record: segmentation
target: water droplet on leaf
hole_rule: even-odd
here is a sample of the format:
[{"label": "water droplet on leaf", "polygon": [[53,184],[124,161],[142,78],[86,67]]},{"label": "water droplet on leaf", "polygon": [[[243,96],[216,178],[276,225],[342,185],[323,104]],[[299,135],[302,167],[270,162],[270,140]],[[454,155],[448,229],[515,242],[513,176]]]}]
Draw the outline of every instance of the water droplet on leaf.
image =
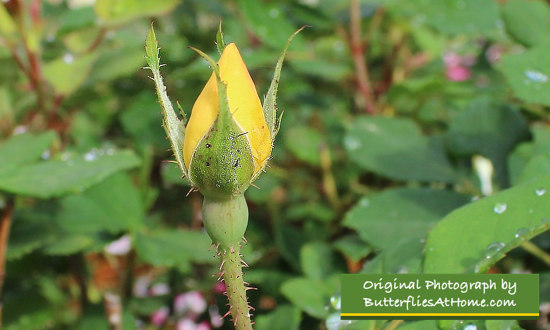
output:
[{"label": "water droplet on leaf", "polygon": [[493,210],[495,213],[500,214],[504,213],[507,209],[507,204],[503,203],[498,203],[494,206]]},{"label": "water droplet on leaf", "polygon": [[494,242],[489,245],[486,250],[485,253],[486,258],[489,259],[493,257],[497,254],[506,246],[505,243],[501,242]]},{"label": "water droplet on leaf", "polygon": [[547,75],[539,71],[533,70],[526,70],[524,73],[525,75],[531,82],[540,84],[545,83],[547,82],[549,78],[548,77]]},{"label": "water droplet on leaf", "polygon": [[526,237],[529,233],[530,232],[529,229],[525,228],[520,228],[516,233],[514,236],[516,239],[521,238],[522,238]]}]

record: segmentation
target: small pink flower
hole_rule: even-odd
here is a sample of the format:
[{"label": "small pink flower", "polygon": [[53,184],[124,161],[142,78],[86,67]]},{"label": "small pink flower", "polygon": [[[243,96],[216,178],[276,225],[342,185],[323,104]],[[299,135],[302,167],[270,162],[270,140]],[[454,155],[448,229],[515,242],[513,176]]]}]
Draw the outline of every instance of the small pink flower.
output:
[{"label": "small pink flower", "polygon": [[155,311],[151,316],[151,323],[156,326],[160,326],[161,325],[165,322],[169,315],[169,311],[168,307],[165,306]]},{"label": "small pink flower", "polygon": [[201,322],[201,323],[197,325],[196,330],[211,330],[210,324],[206,321],[205,321]]},{"label": "small pink flower", "polygon": [[177,330],[197,330],[197,326],[193,320],[189,318],[180,318],[177,324]]},{"label": "small pink flower", "polygon": [[445,73],[447,78],[451,81],[459,82],[464,81],[469,79],[471,75],[471,71],[468,67],[462,66],[449,66],[451,67],[447,67]]},{"label": "small pink flower", "polygon": [[170,287],[165,283],[157,283],[153,285],[149,290],[151,296],[159,296],[166,295],[170,293]]},{"label": "small pink flower", "polygon": [[211,307],[210,305],[209,312],[210,320],[212,327],[217,328],[221,327],[223,325],[224,321],[223,317],[219,314],[219,310],[218,310],[217,306],[213,305]]},{"label": "small pink flower", "polygon": [[116,255],[120,256],[125,255],[131,250],[132,246],[131,241],[131,237],[128,235],[124,235],[118,239],[106,245],[104,249],[105,252],[112,255]]},{"label": "small pink flower", "polygon": [[204,312],[207,308],[207,304],[204,298],[200,292],[196,291],[192,291],[180,294],[174,298],[174,310],[179,313],[182,313],[188,311],[194,314],[198,315]]}]

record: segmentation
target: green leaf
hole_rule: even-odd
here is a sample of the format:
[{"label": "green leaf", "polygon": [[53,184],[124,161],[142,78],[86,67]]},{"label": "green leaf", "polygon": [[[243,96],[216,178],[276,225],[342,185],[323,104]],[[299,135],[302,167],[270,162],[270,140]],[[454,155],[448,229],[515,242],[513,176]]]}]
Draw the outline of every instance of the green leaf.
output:
[{"label": "green leaf", "polygon": [[550,7],[542,1],[507,0],[502,7],[502,16],[509,34],[517,40],[527,46],[534,46],[548,41],[548,36],[550,33]]},{"label": "green leaf", "polygon": [[260,1],[252,0],[238,0],[238,7],[247,20],[251,25],[254,31],[261,41],[275,48],[279,49],[287,43],[289,35],[290,36],[294,33],[295,29],[285,17],[286,17],[285,13],[281,10],[281,6],[278,6]]},{"label": "green leaf", "polygon": [[438,221],[451,211],[467,202],[469,198],[450,191],[425,188],[399,188],[386,190],[369,198],[363,197],[356,206],[349,211],[344,220],[344,225],[355,229],[362,239],[381,249],[389,248],[395,245],[396,239],[406,232],[408,238],[420,240],[424,238],[429,229]]},{"label": "green leaf", "polygon": [[422,269],[422,260],[424,248],[423,239],[422,241],[416,238],[410,238],[406,237],[396,242],[394,246],[388,248],[379,253],[376,257],[369,261],[361,271],[361,273],[373,274],[386,273],[420,273]]},{"label": "green leaf", "polygon": [[451,213],[435,226],[428,236],[426,247],[426,257],[424,263],[424,272],[429,273],[447,273],[482,272],[502,258],[505,254],[523,242],[547,230],[550,222],[550,192],[550,175],[543,175],[532,181],[509,189],[467,205]]},{"label": "green leaf", "polygon": [[281,292],[296,306],[311,316],[322,319],[328,317],[328,310],[324,307],[328,306],[331,295],[336,292],[333,292],[334,288],[329,282],[303,278],[294,278],[287,281],[281,286]]},{"label": "green leaf", "polygon": [[203,263],[210,263],[216,261],[213,257],[214,251],[210,249],[211,241],[207,234],[204,232],[177,230],[160,229],[148,232],[137,232],[134,240],[137,252],[141,259],[146,262],[158,267],[177,267],[180,271],[185,272],[189,271],[192,262]]},{"label": "green leaf", "polygon": [[334,242],[334,247],[347,257],[353,261],[358,262],[362,259],[369,255],[372,251],[371,247],[364,242],[356,235],[352,234],[341,238]]},{"label": "green leaf", "polygon": [[47,132],[36,135],[30,133],[15,135],[3,141],[0,145],[0,159],[4,160],[0,162],[0,177],[16,170],[22,166],[28,165],[39,159],[50,146],[56,137],[57,135],[52,131],[47,131]]},{"label": "green leaf", "polygon": [[344,140],[344,144],[351,159],[365,170],[369,170],[390,178],[401,180],[439,181],[450,182],[455,181],[455,175],[441,146],[423,136],[418,126],[409,119],[401,118],[359,116],[350,126]]},{"label": "green leaf", "polygon": [[156,16],[164,14],[172,10],[179,2],[176,0],[97,0],[95,4],[95,9],[97,16],[101,19],[101,23],[107,25],[120,25],[142,17]]},{"label": "green leaf", "polygon": [[519,111],[512,107],[495,104],[492,100],[484,97],[476,99],[470,103],[468,107],[452,120],[445,140],[448,148],[453,153],[460,156],[469,156],[480,154],[488,158],[493,162],[500,185],[504,187],[508,185],[508,177],[506,165],[507,156],[516,144],[529,137],[528,124]]},{"label": "green leaf", "polygon": [[271,312],[270,313],[261,315],[256,318],[255,330],[298,330],[300,327],[301,318],[301,310],[291,305],[285,304],[287,305],[281,305]]},{"label": "green leaf", "polygon": [[[152,145],[159,149],[166,149],[166,139],[164,131],[161,127],[162,117],[159,111],[155,111],[158,107],[158,103],[156,97],[148,91],[139,94],[134,97],[134,101],[125,109],[120,118],[124,130],[132,136],[136,144],[143,150],[148,146]],[[182,176],[180,170],[179,173],[178,177]]]},{"label": "green leaf", "polygon": [[63,235],[57,240],[45,246],[43,250],[44,254],[55,255],[60,255],[64,256],[76,253],[85,249],[90,246],[94,243],[94,239],[92,237],[84,235],[73,235]]},{"label": "green leaf", "polygon": [[[8,243],[8,248],[6,254],[6,260],[12,260],[20,258],[25,255],[28,254],[41,247],[55,237],[55,233],[50,228],[47,223],[41,222],[31,222],[16,218],[12,226]],[[43,219],[46,220],[53,220],[51,219]]]},{"label": "green leaf", "polygon": [[334,272],[333,262],[335,262],[332,250],[330,246],[323,242],[311,242],[304,245],[301,249],[300,256],[302,271],[308,278],[316,280],[322,280]]},{"label": "green leaf", "polygon": [[434,27],[441,32],[452,36],[462,34],[488,34],[498,30],[500,24],[500,16],[498,3],[492,0],[448,0],[444,1],[436,0],[420,0],[417,5],[416,11],[422,14],[422,18],[430,25]]},{"label": "green leaf", "polygon": [[523,169],[523,170],[517,180],[517,183],[525,183],[532,180],[541,175],[545,174],[550,173],[550,154],[541,154],[534,157],[529,160]]},{"label": "green leaf", "polygon": [[53,86],[56,92],[63,95],[68,95],[76,91],[87,78],[96,59],[96,53],[86,55],[78,56],[70,54],[66,54],[59,58],[45,64],[43,68],[44,76]]},{"label": "green leaf", "polygon": [[550,105],[550,57],[547,56],[550,51],[550,44],[537,46],[519,54],[508,54],[503,56],[497,68],[502,71],[517,97],[527,102],[546,105]]},{"label": "green leaf", "polygon": [[116,172],[134,167],[139,164],[139,160],[132,151],[124,150],[116,152],[110,151],[105,152],[101,151],[92,151],[83,156],[65,160],[50,160],[31,165],[21,167],[17,170],[7,175],[0,176],[0,189],[17,194],[41,198],[48,198],[55,197],[70,193],[83,191],[93,185],[102,181],[110,175]]},{"label": "green leaf", "polygon": [[70,233],[91,233],[105,230],[112,233],[123,231],[135,230],[141,227],[143,222],[143,206],[138,192],[128,175],[119,171],[102,182],[92,187],[81,194],[71,195],[66,197],[61,200],[61,210],[56,219],[56,223],[64,230]]},{"label": "green leaf", "polygon": [[284,140],[286,146],[297,158],[311,165],[316,166],[320,166],[320,154],[319,150],[323,142],[323,140],[319,132],[316,130],[306,126],[295,126],[285,131]]}]

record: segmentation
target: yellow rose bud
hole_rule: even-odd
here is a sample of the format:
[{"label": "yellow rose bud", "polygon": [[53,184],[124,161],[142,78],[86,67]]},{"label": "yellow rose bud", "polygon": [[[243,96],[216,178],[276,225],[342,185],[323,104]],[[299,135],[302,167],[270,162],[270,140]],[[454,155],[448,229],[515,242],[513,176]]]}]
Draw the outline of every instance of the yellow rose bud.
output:
[{"label": "yellow rose bud", "polygon": [[[223,125],[221,119],[224,115],[225,108],[220,109],[220,97],[218,89],[219,85],[215,73],[213,73],[193,106],[191,116],[186,128],[183,150],[184,162],[191,181],[204,192],[205,185],[212,190],[222,190],[221,195],[227,194],[242,193],[248,186],[253,178],[264,166],[270,155],[272,147],[272,139],[255,86],[236,46],[232,43],[226,46],[218,63],[219,71],[222,83],[226,86],[226,90],[229,119]],[[235,168],[240,172],[235,174]]]}]

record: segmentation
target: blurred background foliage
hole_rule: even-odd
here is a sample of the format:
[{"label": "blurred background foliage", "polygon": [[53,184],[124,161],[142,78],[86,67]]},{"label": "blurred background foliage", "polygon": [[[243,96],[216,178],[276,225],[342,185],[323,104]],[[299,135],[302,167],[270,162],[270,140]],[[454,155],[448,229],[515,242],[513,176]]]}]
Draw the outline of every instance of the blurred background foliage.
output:
[{"label": "blurred background foliage", "polygon": [[[250,266],[244,279],[259,289],[250,293],[257,329],[464,329],[542,328],[547,324],[550,302],[549,248],[550,190],[550,7],[547,1],[525,0],[299,0],[231,0],[3,0],[0,6],[0,275],[3,281],[2,323],[6,329],[135,329],[189,329],[232,328],[221,316],[226,312],[224,289],[213,276],[218,266],[201,223],[201,195],[190,190],[171,160],[152,83],[144,69],[144,41],[148,27],[154,20],[169,95],[189,112],[211,70],[188,46],[197,47],[215,56],[215,33],[222,18],[226,42],[236,42],[262,95],[266,92],[276,59],[291,34],[304,24],[310,26],[293,41],[282,73],[278,107],[286,112],[269,169],[247,193],[251,213],[244,258]],[[496,321],[340,321],[339,312],[338,273],[386,273],[535,272],[541,274],[541,319],[536,322]]]}]

